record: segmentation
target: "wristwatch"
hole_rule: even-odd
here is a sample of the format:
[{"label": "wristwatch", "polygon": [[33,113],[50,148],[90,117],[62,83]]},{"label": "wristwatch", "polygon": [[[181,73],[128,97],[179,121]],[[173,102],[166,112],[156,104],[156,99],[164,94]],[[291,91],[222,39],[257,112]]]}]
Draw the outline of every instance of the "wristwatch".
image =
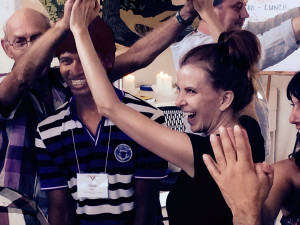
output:
[{"label": "wristwatch", "polygon": [[177,20],[181,25],[188,26],[192,24],[193,22],[193,20],[184,20],[180,15],[180,10],[178,10],[175,15],[175,16]]}]

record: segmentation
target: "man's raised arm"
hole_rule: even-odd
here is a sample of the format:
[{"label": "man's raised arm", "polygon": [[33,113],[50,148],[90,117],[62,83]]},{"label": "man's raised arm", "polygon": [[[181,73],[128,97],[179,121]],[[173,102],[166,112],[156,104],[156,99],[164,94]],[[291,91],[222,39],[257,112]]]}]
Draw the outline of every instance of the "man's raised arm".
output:
[{"label": "man's raised arm", "polygon": [[[2,110],[7,108],[16,103],[17,99],[21,96],[31,87],[32,87],[35,81],[45,75],[46,77],[48,69],[53,58],[54,51],[57,44],[62,38],[65,33],[69,28],[70,13],[74,0],[68,0],[65,4],[65,13],[63,18],[59,21],[52,27],[45,32],[41,37],[34,41],[34,42],[18,60],[15,59],[15,64],[12,70],[3,80],[0,84],[0,106]],[[7,45],[8,40],[2,40],[2,46]]]},{"label": "man's raised arm", "polygon": [[163,23],[158,27],[154,29],[145,36],[132,45],[128,51],[116,57],[115,65],[113,71],[109,75],[110,81],[115,81],[121,78],[127,74],[133,72],[137,70],[145,67],[150,64],[153,60],[176,40],[181,33],[186,27],[186,22],[179,23],[180,18],[184,21],[188,22],[192,22],[198,14],[194,9],[193,4],[193,0],[186,0],[185,4],[180,11],[179,15],[173,16]]}]

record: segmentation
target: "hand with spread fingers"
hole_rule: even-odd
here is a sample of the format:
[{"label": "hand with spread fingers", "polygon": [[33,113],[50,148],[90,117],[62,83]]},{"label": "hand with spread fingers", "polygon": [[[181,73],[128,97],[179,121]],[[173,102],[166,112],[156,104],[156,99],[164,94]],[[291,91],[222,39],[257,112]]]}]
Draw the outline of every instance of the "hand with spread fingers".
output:
[{"label": "hand with spread fingers", "polygon": [[273,169],[266,162],[254,164],[252,158],[251,149],[246,131],[236,125],[234,128],[233,133],[222,127],[219,128],[220,134],[220,138],[215,135],[211,135],[210,138],[216,161],[215,161],[208,155],[203,155],[204,161],[211,175],[219,187],[226,202],[232,211],[234,224],[238,224],[241,222],[245,224],[257,225],[261,224],[261,210],[264,202],[267,198],[272,185],[273,177]]}]

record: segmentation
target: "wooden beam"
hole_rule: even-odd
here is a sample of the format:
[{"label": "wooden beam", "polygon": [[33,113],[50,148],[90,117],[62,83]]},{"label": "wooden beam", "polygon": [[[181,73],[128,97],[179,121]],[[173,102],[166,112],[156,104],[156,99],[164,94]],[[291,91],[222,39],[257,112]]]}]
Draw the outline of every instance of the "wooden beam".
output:
[{"label": "wooden beam", "polygon": [[271,84],[271,77],[272,75],[285,76],[295,76],[293,75],[297,72],[293,71],[261,71],[260,70],[259,75],[266,75],[268,76],[267,81],[266,94],[267,102],[269,99],[270,90]]},{"label": "wooden beam", "polygon": [[292,76],[297,72],[295,71],[261,71],[260,70],[259,75],[269,75],[267,76],[272,75],[287,76]]}]

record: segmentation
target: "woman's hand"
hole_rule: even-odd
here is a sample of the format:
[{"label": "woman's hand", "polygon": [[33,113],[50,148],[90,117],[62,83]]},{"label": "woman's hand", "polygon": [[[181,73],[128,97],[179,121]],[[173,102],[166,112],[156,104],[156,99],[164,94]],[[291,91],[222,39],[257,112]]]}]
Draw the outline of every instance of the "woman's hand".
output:
[{"label": "woman's hand", "polygon": [[99,15],[100,5],[98,1],[99,0],[75,0],[75,2],[73,6],[70,21],[70,28],[72,32],[74,35],[88,29],[89,24]]},{"label": "woman's hand", "polygon": [[235,125],[233,135],[224,128],[220,128],[220,138],[215,135],[211,135],[211,142],[215,156],[216,162],[208,155],[203,156],[204,161],[211,175],[219,187],[225,200],[232,211],[234,222],[238,223],[241,219],[244,222],[249,221],[244,224],[260,224],[260,216],[262,206],[268,195],[272,185],[273,177],[273,169],[265,163],[260,163],[254,164],[252,158],[251,149],[246,131]]}]

